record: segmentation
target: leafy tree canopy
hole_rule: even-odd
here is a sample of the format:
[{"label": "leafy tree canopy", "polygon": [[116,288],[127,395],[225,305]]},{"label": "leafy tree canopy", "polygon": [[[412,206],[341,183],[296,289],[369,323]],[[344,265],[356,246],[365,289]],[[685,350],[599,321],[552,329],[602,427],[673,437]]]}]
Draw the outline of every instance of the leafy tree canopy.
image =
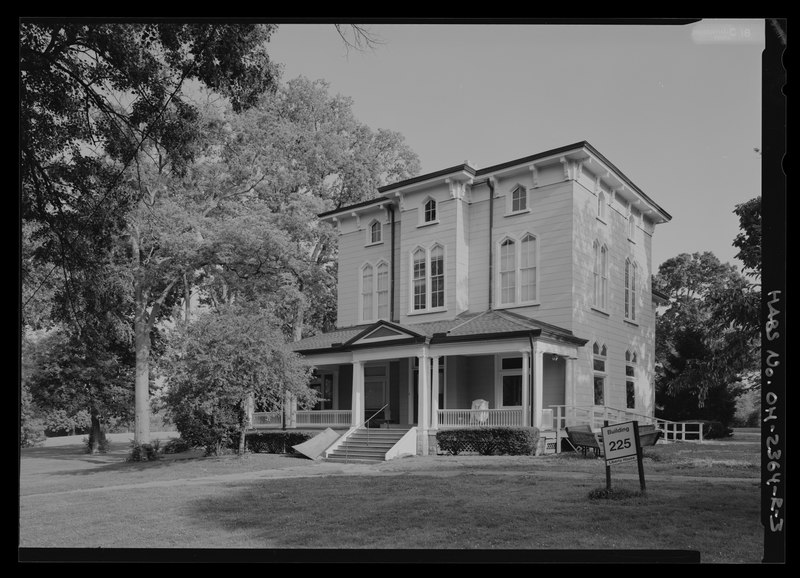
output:
[{"label": "leafy tree canopy", "polygon": [[743,376],[757,366],[759,345],[757,328],[759,295],[733,266],[722,263],[710,252],[679,255],[664,262],[654,280],[654,286],[670,296],[666,309],[657,315],[656,342],[657,373],[656,378],[656,395],[663,417],[670,419],[704,418],[729,423],[733,416],[735,398],[740,392],[740,383]]}]

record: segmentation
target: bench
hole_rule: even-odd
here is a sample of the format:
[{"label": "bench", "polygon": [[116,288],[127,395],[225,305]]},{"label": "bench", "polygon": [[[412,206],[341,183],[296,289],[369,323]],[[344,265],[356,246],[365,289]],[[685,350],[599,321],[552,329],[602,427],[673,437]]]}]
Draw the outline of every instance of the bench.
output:
[{"label": "bench", "polygon": [[603,445],[599,436],[593,432],[589,425],[579,425],[575,426],[569,426],[565,428],[569,441],[574,448],[586,455],[589,450],[593,451],[595,457],[603,456]]}]

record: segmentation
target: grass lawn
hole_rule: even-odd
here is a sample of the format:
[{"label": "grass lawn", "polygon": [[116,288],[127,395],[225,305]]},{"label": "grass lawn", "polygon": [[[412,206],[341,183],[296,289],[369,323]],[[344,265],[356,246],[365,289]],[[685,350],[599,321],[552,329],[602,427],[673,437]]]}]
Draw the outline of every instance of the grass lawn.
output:
[{"label": "grass lawn", "polygon": [[[702,563],[759,563],[763,555],[763,528],[760,523],[759,446],[755,437],[753,443],[663,444],[648,449],[644,460],[648,494],[616,500],[589,498],[590,491],[605,487],[605,462],[570,453],[540,457],[466,456],[403,458],[377,466],[335,465],[286,456],[251,455],[247,457],[200,458],[142,463],[124,463],[124,446],[104,456],[87,456],[76,446],[22,449],[20,488],[20,548],[254,549],[333,549],[350,551],[410,549],[424,561],[426,550],[574,550],[579,561],[579,550],[698,550]],[[612,468],[612,488],[637,494],[639,487],[635,463]],[[294,477],[271,477],[281,470]]]}]

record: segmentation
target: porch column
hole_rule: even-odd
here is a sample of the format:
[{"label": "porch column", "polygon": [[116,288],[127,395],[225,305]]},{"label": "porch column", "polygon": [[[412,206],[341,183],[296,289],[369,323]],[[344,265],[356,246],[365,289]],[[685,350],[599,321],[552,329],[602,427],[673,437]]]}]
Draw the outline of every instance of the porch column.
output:
[{"label": "porch column", "polygon": [[431,370],[432,374],[431,381],[431,414],[430,427],[434,430],[438,429],[438,412],[439,406],[438,401],[440,384],[439,383],[439,369],[438,371],[439,356],[431,356]]},{"label": "porch column", "polygon": [[530,416],[531,412],[530,407],[530,395],[529,391],[530,385],[530,368],[529,359],[530,353],[524,350],[522,353],[522,426],[525,427],[530,426]]},{"label": "porch column", "polygon": [[542,425],[542,414],[543,388],[543,357],[544,353],[539,342],[534,342],[533,357],[533,405],[534,409],[533,418],[533,426],[540,429]]},{"label": "porch column", "polygon": [[352,395],[351,410],[351,426],[355,427],[361,424],[364,420],[364,384],[363,361],[353,361]]},{"label": "porch column", "polygon": [[575,370],[574,372],[576,358],[568,357],[565,360],[565,404],[567,407],[564,412],[565,422],[558,425],[563,426],[569,425],[572,423],[566,420],[567,414],[574,412],[570,408],[575,405]]},{"label": "porch column", "polygon": [[430,372],[427,354],[418,356],[418,422],[417,426],[418,430],[418,454],[423,455],[428,455],[428,432],[430,425],[430,384],[429,380]]}]

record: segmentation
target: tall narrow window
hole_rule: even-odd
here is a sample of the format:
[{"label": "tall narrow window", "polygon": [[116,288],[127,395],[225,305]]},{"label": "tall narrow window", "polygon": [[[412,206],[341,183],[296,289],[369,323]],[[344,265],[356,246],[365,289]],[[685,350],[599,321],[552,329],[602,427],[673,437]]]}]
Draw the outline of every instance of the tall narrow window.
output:
[{"label": "tall narrow window", "polygon": [[523,237],[520,246],[520,300],[523,302],[536,301],[537,270],[536,261],[536,238],[532,235],[528,234]]},{"label": "tall narrow window", "polygon": [[605,394],[606,364],[607,350],[605,344],[601,348],[596,341],[593,345],[593,359],[594,381],[594,405],[605,405]]},{"label": "tall narrow window", "polygon": [[601,275],[600,294],[600,299],[601,307],[607,308],[608,282],[608,249],[604,244],[600,250],[600,271]]},{"label": "tall narrow window", "polygon": [[388,320],[389,318],[389,268],[387,263],[382,262],[378,264],[377,271],[377,318]]},{"label": "tall narrow window", "polygon": [[413,270],[412,274],[413,296],[413,310],[417,311],[426,309],[426,258],[425,251],[420,248],[413,253]]},{"label": "tall narrow window", "polygon": [[635,238],[636,224],[635,219],[633,214],[630,214],[628,221],[628,238],[633,241]]},{"label": "tall narrow window", "polygon": [[433,222],[437,220],[437,207],[435,199],[428,199],[424,205],[424,222],[427,223]]},{"label": "tall narrow window", "polygon": [[527,192],[524,186],[517,186],[512,192],[512,212],[516,212],[523,211],[527,209]]},{"label": "tall narrow window", "polygon": [[635,409],[635,382],[636,374],[635,367],[637,359],[636,352],[626,351],[625,355],[626,363],[626,400],[627,408],[631,409]]},{"label": "tall narrow window", "polygon": [[431,303],[430,308],[444,307],[444,253],[442,247],[437,245],[431,251],[430,260]]},{"label": "tall narrow window", "polygon": [[594,298],[593,305],[598,308],[603,309],[607,309],[607,296],[608,274],[607,268],[608,262],[608,251],[605,245],[600,246],[599,242],[595,241],[593,245],[594,257],[593,275],[594,283]]},{"label": "tall narrow window", "polygon": [[379,221],[375,220],[370,224],[369,229],[369,243],[373,244],[382,242],[382,226]]},{"label": "tall narrow window", "polygon": [[597,198],[597,217],[604,222],[606,217],[605,212],[605,207],[606,205],[604,192],[600,191]]},{"label": "tall narrow window", "polygon": [[369,321],[373,319],[373,267],[368,264],[362,270],[362,282],[361,286],[362,304],[362,321]]},{"label": "tall narrow window", "polygon": [[626,258],[624,276],[624,314],[625,318],[635,322],[636,319],[636,264],[629,259]]},{"label": "tall narrow window", "polygon": [[506,239],[500,246],[500,282],[501,304],[507,304],[514,303],[516,299],[516,266],[515,245],[514,241],[510,239]]},{"label": "tall narrow window", "polygon": [[594,258],[593,271],[593,286],[594,290],[593,305],[596,307],[601,307],[600,292],[600,282],[601,278],[600,273],[600,247],[598,242],[594,240],[593,247]]}]

